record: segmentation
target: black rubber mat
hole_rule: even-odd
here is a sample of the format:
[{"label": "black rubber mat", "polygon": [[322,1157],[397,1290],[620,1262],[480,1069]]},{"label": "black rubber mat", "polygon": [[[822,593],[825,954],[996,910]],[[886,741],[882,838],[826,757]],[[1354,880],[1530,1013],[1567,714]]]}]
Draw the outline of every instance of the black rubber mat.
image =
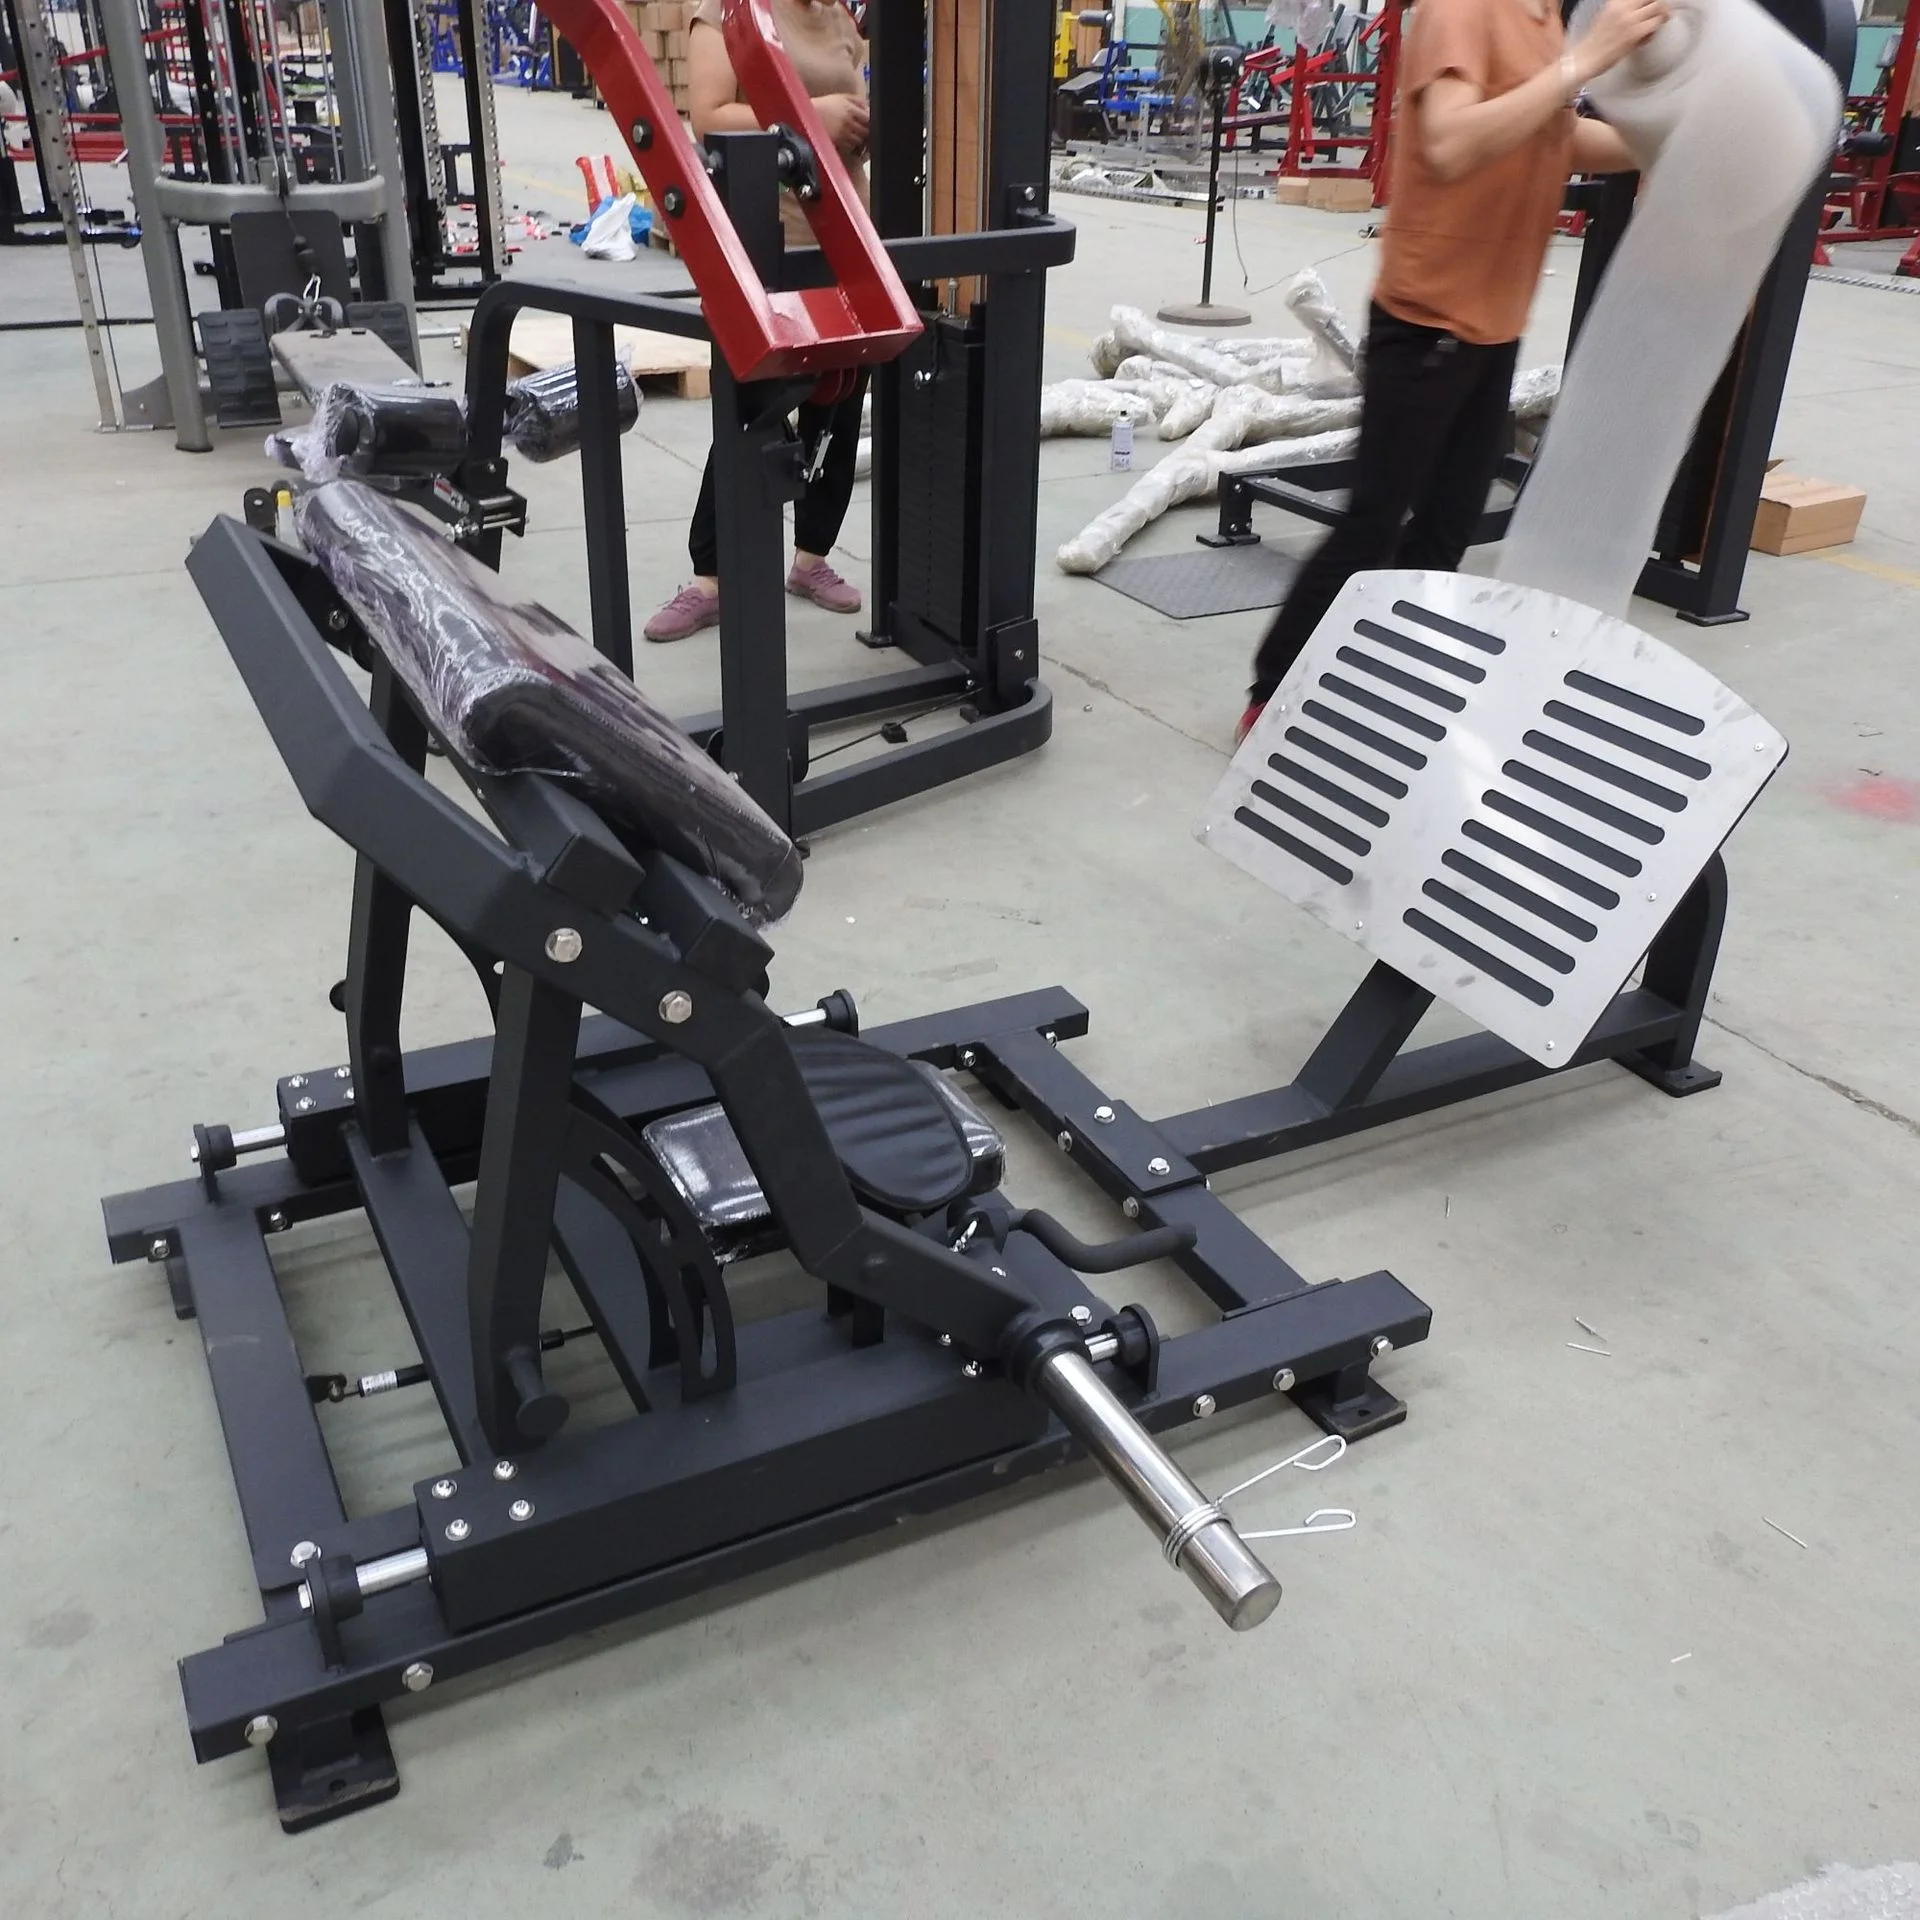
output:
[{"label": "black rubber mat", "polygon": [[1264,543],[1256,545],[1172,555],[1117,558],[1093,577],[1099,582],[1156,611],[1178,620],[1279,606],[1299,567],[1298,560]]}]

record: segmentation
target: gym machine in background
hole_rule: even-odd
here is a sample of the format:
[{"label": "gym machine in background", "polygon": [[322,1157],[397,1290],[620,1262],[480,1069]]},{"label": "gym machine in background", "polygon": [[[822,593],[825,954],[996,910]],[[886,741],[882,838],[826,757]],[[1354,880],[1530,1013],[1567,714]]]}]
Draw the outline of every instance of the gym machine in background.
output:
[{"label": "gym machine in background", "polygon": [[[612,0],[562,0],[548,11],[593,73],[694,279],[701,303],[513,277],[481,297],[469,338],[470,460],[453,481],[464,495],[497,503],[468,532],[469,547],[494,566],[520,514],[499,451],[512,314],[529,306],[573,315],[580,366],[609,366],[614,323],[714,339],[713,411],[721,577],[722,710],[686,723],[784,829],[801,835],[1036,749],[1051,732],[1051,696],[1040,681],[1034,583],[1045,270],[1072,257],[1073,231],[1047,212],[1049,23],[1044,10],[1006,0],[938,0],[871,11],[872,226],[861,216],[832,147],[808,132],[812,108],[766,53],[773,26],[759,5],[729,11],[728,42],[744,94],[773,133],[723,135],[704,160],[688,143],[655,71]],[[782,507],[800,491],[802,453],[785,426],[789,410],[818,386],[864,366],[873,373],[871,645],[897,647],[911,667],[789,697],[786,682]],[[632,620],[616,427],[588,407],[582,473],[593,640],[610,659],[631,670]],[[822,772],[813,766],[813,730],[871,716],[960,711],[961,723]],[[822,248],[785,251],[777,215],[782,183],[799,186]]]}]

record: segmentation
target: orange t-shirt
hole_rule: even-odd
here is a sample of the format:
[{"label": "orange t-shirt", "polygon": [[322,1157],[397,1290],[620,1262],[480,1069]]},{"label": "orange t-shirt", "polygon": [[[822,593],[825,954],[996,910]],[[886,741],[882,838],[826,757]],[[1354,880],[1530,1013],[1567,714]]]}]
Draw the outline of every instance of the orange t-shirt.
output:
[{"label": "orange t-shirt", "polygon": [[1575,115],[1561,111],[1519,146],[1463,179],[1444,183],[1428,167],[1412,125],[1423,91],[1442,76],[1464,78],[1490,99],[1511,90],[1560,58],[1565,42],[1559,11],[1549,0],[1545,18],[1536,18],[1524,0],[1416,0],[1403,30],[1389,207],[1382,235],[1382,263],[1373,298],[1387,311],[1412,324],[1436,327],[1472,344],[1505,344],[1522,334],[1569,173]]}]

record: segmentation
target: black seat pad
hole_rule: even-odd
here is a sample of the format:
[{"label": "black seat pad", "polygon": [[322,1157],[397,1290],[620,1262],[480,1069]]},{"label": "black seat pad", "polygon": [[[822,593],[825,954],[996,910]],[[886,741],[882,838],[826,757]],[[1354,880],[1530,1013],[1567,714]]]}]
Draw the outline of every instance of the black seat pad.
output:
[{"label": "black seat pad", "polygon": [[912,1062],[850,1036],[824,1029],[800,1029],[791,1035],[793,1053],[834,1149],[857,1195],[889,1213],[926,1213],[942,1208],[969,1192],[974,1169],[967,1141],[949,1105]]}]

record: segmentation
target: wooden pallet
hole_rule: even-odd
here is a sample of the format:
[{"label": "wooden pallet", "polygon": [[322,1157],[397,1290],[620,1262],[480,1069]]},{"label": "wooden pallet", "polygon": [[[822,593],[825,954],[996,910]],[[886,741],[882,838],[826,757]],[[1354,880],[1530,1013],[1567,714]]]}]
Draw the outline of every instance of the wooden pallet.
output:
[{"label": "wooden pallet", "polygon": [[[637,384],[647,391],[662,391],[681,398],[704,399],[710,395],[710,343],[628,326],[614,326],[615,345]],[[571,361],[574,357],[572,322],[565,316],[528,310],[516,316],[509,349],[509,376],[515,377]],[[466,346],[466,328],[459,334],[462,352]]]}]

